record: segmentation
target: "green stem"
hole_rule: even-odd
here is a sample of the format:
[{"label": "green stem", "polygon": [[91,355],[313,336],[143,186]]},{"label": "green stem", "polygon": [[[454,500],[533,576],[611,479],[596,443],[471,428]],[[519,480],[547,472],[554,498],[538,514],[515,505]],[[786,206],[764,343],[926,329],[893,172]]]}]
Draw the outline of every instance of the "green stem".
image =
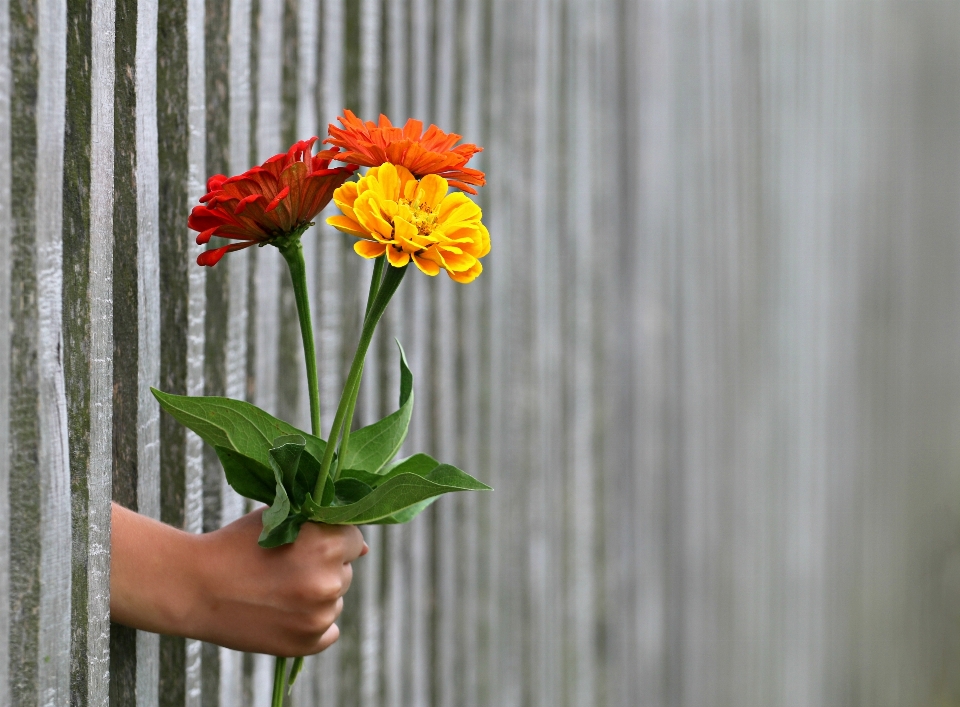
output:
[{"label": "green stem", "polygon": [[331,477],[334,481],[338,480],[342,467],[341,462],[347,450],[353,421],[355,412],[356,402],[358,397],[362,375],[363,366],[361,366],[361,371],[352,390],[343,392],[349,395],[349,405],[346,415],[336,461],[332,464]]},{"label": "green stem", "polygon": [[[347,451],[354,418],[356,404],[359,393],[362,376],[363,366],[353,390],[349,391],[350,404],[345,419],[337,460],[332,468],[332,478],[336,481],[339,477],[342,467],[340,463]],[[364,322],[369,315],[382,281],[383,271],[386,264],[385,255],[376,259],[370,285],[364,318]]]},{"label": "green stem", "polygon": [[[310,405],[311,431],[314,436],[321,437],[321,418],[316,355],[303,250],[299,235],[280,245],[279,249],[288,265],[292,279],[303,344],[307,376],[307,386]],[[273,707],[282,707],[283,697],[285,658],[278,658],[274,684]],[[291,687],[302,667],[303,658],[299,657],[294,660],[291,672]]]},{"label": "green stem", "polygon": [[318,499],[322,498],[322,492],[330,471],[337,440],[339,439],[348,410],[352,408],[357,395],[365,357],[377,324],[406,272],[406,268],[387,267],[385,275],[373,301],[369,306],[355,354],[330,432],[314,492],[314,498]]},{"label": "green stem", "polygon": [[309,301],[305,262],[302,245],[298,237],[291,239],[278,248],[288,264],[293,285],[303,344],[307,376],[307,385],[310,405],[311,431],[314,436],[319,437],[321,433],[320,405],[316,355]]},{"label": "green stem", "polygon": [[275,661],[275,674],[271,707],[283,707],[283,690],[285,679],[286,658],[282,657],[277,657]]}]

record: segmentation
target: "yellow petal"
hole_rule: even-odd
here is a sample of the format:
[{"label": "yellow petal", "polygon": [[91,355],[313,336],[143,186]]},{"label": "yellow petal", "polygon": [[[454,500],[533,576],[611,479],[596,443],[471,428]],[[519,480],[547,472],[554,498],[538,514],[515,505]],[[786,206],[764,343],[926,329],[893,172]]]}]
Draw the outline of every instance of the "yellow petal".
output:
[{"label": "yellow petal", "polygon": [[382,194],[385,199],[396,201],[400,195],[400,179],[395,166],[390,163],[383,163],[380,167],[377,177],[377,180],[381,186]]},{"label": "yellow petal", "polygon": [[476,262],[476,258],[468,254],[451,252],[447,247],[439,246],[436,249],[441,261],[443,267],[449,271],[458,272],[468,271]]},{"label": "yellow petal", "polygon": [[414,186],[410,188],[415,190],[416,183],[417,181],[414,175],[405,167],[401,165],[396,165],[396,168],[400,183],[400,196],[405,196],[408,185],[412,183]]},{"label": "yellow petal", "polygon": [[478,260],[471,269],[463,272],[457,272],[447,271],[450,278],[459,283],[466,284],[473,281],[482,271],[482,265]]},{"label": "yellow petal", "polygon": [[421,248],[418,242],[418,232],[417,228],[408,222],[398,217],[395,221],[394,239],[405,251],[414,252]]},{"label": "yellow petal", "polygon": [[475,257],[480,258],[484,257],[490,252],[491,246],[489,233],[486,227],[481,222],[480,227],[480,232],[482,240],[481,243],[481,252]]},{"label": "yellow petal", "polygon": [[338,215],[327,218],[325,223],[343,232],[360,237],[368,237],[369,233],[362,225],[347,217]]},{"label": "yellow petal", "polygon": [[355,243],[354,248],[355,252],[362,257],[369,259],[373,259],[383,255],[387,247],[383,244],[366,240],[361,240]]},{"label": "yellow petal", "polygon": [[482,214],[481,209],[462,192],[453,192],[445,197],[439,206],[438,216],[438,220],[443,223],[453,223],[461,221],[471,222],[475,222],[479,220]]},{"label": "yellow petal", "polygon": [[430,276],[434,276],[438,274],[440,270],[440,266],[435,262],[421,256],[413,255],[412,258],[417,267],[424,273]]},{"label": "yellow petal", "polygon": [[410,257],[409,253],[398,249],[392,246],[388,246],[386,249],[387,259],[390,264],[395,267],[404,267],[409,263]]},{"label": "yellow petal", "polygon": [[456,243],[463,243],[468,244],[480,241],[479,228],[479,224],[466,224],[460,223],[451,228],[446,225],[433,231],[441,241]]},{"label": "yellow petal", "polygon": [[333,199],[337,204],[344,203],[351,208],[357,196],[357,182],[346,182],[334,191]]},{"label": "yellow petal", "polygon": [[378,234],[380,239],[387,240],[391,239],[392,229],[391,224],[383,218],[380,208],[380,203],[376,194],[371,191],[367,191],[360,195],[355,202],[354,211],[359,223],[371,234]]},{"label": "yellow petal", "polygon": [[440,204],[448,190],[448,185],[447,180],[434,174],[424,176],[420,181],[417,192],[416,199],[421,205],[429,207],[431,211],[436,209]]}]

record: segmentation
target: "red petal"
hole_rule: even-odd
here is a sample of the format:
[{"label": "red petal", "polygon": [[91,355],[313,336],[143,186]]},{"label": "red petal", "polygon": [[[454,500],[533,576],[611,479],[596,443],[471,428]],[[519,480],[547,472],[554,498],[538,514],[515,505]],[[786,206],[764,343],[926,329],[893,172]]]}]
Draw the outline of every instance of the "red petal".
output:
[{"label": "red petal", "polygon": [[239,216],[250,204],[255,202],[260,199],[266,200],[262,194],[253,194],[240,200],[234,210],[234,214]]},{"label": "red petal", "polygon": [[197,260],[197,264],[201,266],[213,267],[221,260],[226,253],[243,249],[252,246],[253,242],[234,244],[210,250],[205,251],[198,256]]},{"label": "red petal", "polygon": [[210,239],[214,234],[218,227],[213,227],[215,228],[210,228],[200,233],[197,237],[196,241],[197,245],[203,245],[209,242]]},{"label": "red petal", "polygon": [[226,175],[218,174],[210,177],[207,181],[207,191],[212,192],[220,189],[227,179]]},{"label": "red petal", "polygon": [[290,187],[286,185],[268,205],[264,211],[268,213],[272,211],[277,208],[283,199],[287,197],[290,192]]}]

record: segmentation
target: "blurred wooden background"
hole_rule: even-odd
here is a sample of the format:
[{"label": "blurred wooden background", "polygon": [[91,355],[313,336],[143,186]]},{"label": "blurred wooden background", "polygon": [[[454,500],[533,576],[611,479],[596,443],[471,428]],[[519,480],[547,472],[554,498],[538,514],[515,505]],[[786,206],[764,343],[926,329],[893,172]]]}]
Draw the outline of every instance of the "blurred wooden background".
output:
[{"label": "blurred wooden background", "polygon": [[[400,337],[416,370],[417,405],[409,448],[430,451],[496,487],[495,494],[446,497],[410,526],[365,529],[372,553],[358,563],[337,646],[309,663],[290,703],[301,707],[827,707],[960,706],[960,4],[952,1],[847,0],[0,0],[0,499],[0,705],[226,707],[268,704],[273,660],[109,625],[109,499],[194,532],[214,529],[246,510],[198,439],[161,415],[147,389],[240,396],[305,427],[307,404],[292,292],[278,253],[268,247],[231,255],[213,270],[201,270],[185,219],[210,173],[237,173],[325,127],[347,105],[363,116],[421,117],[487,147],[477,160],[489,177],[480,197],[494,242],[483,276],[469,287],[413,275],[393,303],[364,385],[361,422],[394,408],[398,385],[392,336]],[[366,271],[344,236],[319,225],[307,235],[327,421],[358,331]]]}]

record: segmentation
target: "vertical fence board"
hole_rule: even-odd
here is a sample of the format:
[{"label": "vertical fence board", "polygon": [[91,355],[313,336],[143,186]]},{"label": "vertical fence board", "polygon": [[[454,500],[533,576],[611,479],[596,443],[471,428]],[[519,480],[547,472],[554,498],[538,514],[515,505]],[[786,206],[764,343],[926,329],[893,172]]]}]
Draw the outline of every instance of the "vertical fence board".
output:
[{"label": "vertical fence board", "polygon": [[[458,290],[459,344],[455,380],[460,384],[451,386],[456,397],[458,429],[455,437],[459,442],[456,458],[463,469],[481,478],[489,478],[482,460],[482,440],[486,438],[483,413],[487,399],[484,383],[487,375],[484,336],[487,312],[483,300],[489,282],[484,278],[471,287]],[[460,508],[459,553],[456,569],[459,592],[463,607],[459,617],[459,640],[462,646],[461,664],[456,668],[462,676],[458,699],[464,707],[478,707],[480,699],[481,654],[480,649],[481,622],[480,609],[482,563],[487,559],[481,551],[480,507],[490,499],[467,495],[456,500]],[[461,86],[458,106],[458,129],[463,133],[465,141],[480,145],[485,144],[482,86],[483,58],[483,3],[472,0],[462,5],[454,33],[461,43],[458,55]],[[476,159],[482,168],[484,159],[481,154]]]},{"label": "vertical fence board", "polygon": [[[403,659],[407,612],[407,564],[405,560],[409,530],[405,525],[383,528],[384,575],[383,674],[383,707],[406,707]],[[388,0],[384,6],[385,69],[384,80],[385,109],[392,120],[399,122],[404,119],[408,103],[407,23],[408,0]],[[397,301],[386,311],[381,325],[383,337],[380,349],[383,363],[381,413],[386,413],[394,391],[399,389],[399,379],[392,338],[398,338],[403,296],[399,294]]]},{"label": "vertical fence board", "polygon": [[37,10],[38,67],[37,90],[37,162],[35,172],[38,187],[35,194],[37,305],[38,445],[37,468],[40,484],[40,531],[38,675],[38,696],[41,705],[53,705],[68,698],[70,682],[71,610],[71,495],[69,447],[63,349],[63,192],[55,187],[49,193],[41,186],[63,184],[66,50],[66,7],[52,1],[39,3]]},{"label": "vertical fence board", "polygon": [[[187,0],[186,13],[187,91],[187,210],[191,208],[206,191],[206,87],[205,0]],[[206,270],[195,265],[196,247],[187,248],[188,286],[186,348],[186,393],[192,396],[204,395],[205,386],[204,354],[205,348]],[[204,473],[203,442],[196,433],[187,430],[185,449],[184,510],[184,530],[193,533],[203,532],[204,518]],[[202,707],[203,648],[200,641],[186,639],[185,648],[184,707]],[[188,238],[193,239],[192,232],[181,225]]]},{"label": "vertical fence board", "polygon": [[[147,388],[245,398],[304,428],[309,420],[298,326],[287,272],[273,249],[250,249],[214,269],[199,268],[186,217],[212,173],[234,174],[322,130],[347,106],[362,118],[421,119],[486,147],[474,161],[489,177],[478,198],[494,243],[482,277],[466,288],[411,270],[371,349],[354,423],[363,426],[393,410],[398,381],[394,335],[403,342],[416,376],[417,399],[406,453],[425,450],[474,474],[497,491],[445,497],[408,527],[364,528],[372,552],[357,563],[337,646],[309,662],[289,703],[302,707],[602,705],[954,704],[960,694],[954,624],[960,605],[960,547],[957,543],[957,223],[960,10],[953,3],[651,0],[174,0],[0,0],[0,704],[263,706],[269,702],[273,660],[109,625],[109,516],[111,499],[192,532],[213,531],[252,507],[227,487],[216,455],[159,411]],[[319,350],[323,420],[330,422],[358,334],[371,266],[350,253],[351,240],[320,223],[304,242]]]},{"label": "vertical fence board", "polygon": [[37,292],[35,256],[35,197],[37,184],[31,177],[37,154],[36,107],[33,99],[37,89],[36,6],[35,2],[17,2],[10,5],[10,62],[11,72],[10,143],[12,147],[10,165],[11,202],[10,273],[10,337],[9,441],[10,445],[9,526],[19,537],[10,547],[10,584],[9,693],[13,702],[38,704],[37,661],[39,645],[36,618],[39,607],[40,509],[39,484],[36,473],[38,463],[37,376]]},{"label": "vertical fence board", "polygon": [[11,703],[10,671],[11,603],[11,541],[12,519],[10,496],[12,457],[10,437],[12,337],[11,296],[13,224],[11,208],[12,151],[11,138],[11,105],[12,85],[10,43],[10,0],[0,0],[0,703]]}]

